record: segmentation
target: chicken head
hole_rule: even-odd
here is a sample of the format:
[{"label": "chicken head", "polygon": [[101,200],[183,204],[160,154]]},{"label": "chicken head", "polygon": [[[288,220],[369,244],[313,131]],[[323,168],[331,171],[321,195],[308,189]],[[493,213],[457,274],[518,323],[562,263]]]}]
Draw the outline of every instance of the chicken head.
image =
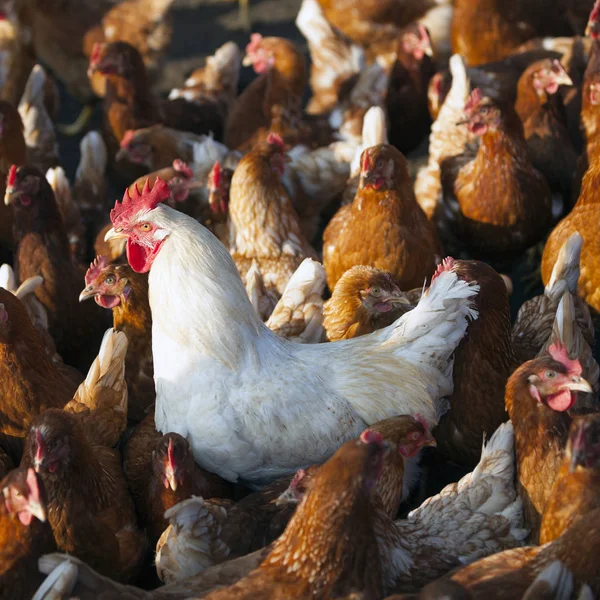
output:
[{"label": "chicken head", "polygon": [[103,75],[118,75],[127,78],[140,73],[144,68],[142,59],[138,51],[132,46],[126,42],[122,41],[107,43],[95,43],[90,58],[88,70],[88,77],[90,77],[95,73],[99,73]]},{"label": "chicken head", "polygon": [[556,93],[561,85],[572,86],[573,82],[561,64],[557,59],[552,60],[546,59],[537,71],[533,73],[533,84],[538,94],[543,93],[552,95]]},{"label": "chicken head", "polygon": [[70,444],[71,432],[71,420],[63,417],[67,414],[62,411],[53,409],[45,412],[34,420],[29,435],[28,443],[35,472],[39,474],[58,474],[68,467],[71,461],[71,448]]},{"label": "chicken head", "polygon": [[402,153],[393,146],[388,144],[380,144],[364,150],[361,156],[361,168],[359,189],[370,188],[377,190],[387,190],[396,188],[399,182],[408,176],[406,160]]},{"label": "chicken head", "polygon": [[194,460],[187,441],[180,435],[172,432],[165,435],[158,441],[153,453],[153,467],[154,473],[158,481],[162,482],[165,488],[170,488],[173,492],[177,491],[178,487],[183,486],[187,478],[193,477],[194,469]]},{"label": "chicken head", "polygon": [[16,516],[23,525],[28,526],[32,522],[34,517],[43,522],[46,522],[46,502],[43,485],[42,481],[32,468],[19,468],[10,472],[0,484],[1,486],[5,505],[9,513]]},{"label": "chicken head", "polygon": [[402,46],[405,52],[412,55],[417,61],[421,61],[426,56],[433,57],[433,52],[429,35],[426,28],[422,24],[418,23],[406,29],[408,30],[402,35]]},{"label": "chicken head", "polygon": [[368,267],[367,269],[368,276],[359,293],[363,305],[370,314],[375,314],[392,311],[394,307],[401,305],[407,308],[413,308],[394,281],[391,275],[387,272]]},{"label": "chicken head", "polygon": [[458,123],[458,125],[466,124],[469,131],[475,135],[482,136],[489,130],[494,130],[500,125],[502,118],[502,114],[500,108],[494,104],[491,99],[483,95],[480,89],[477,88],[472,91],[470,96],[465,105],[464,111],[466,119]]},{"label": "chicken head", "polygon": [[575,391],[591,393],[592,389],[589,383],[581,377],[582,368],[578,360],[572,360],[567,357],[565,348],[553,344],[549,349],[550,356],[542,360],[535,371],[528,375],[527,380],[529,384],[529,393],[539,404],[544,404],[553,410],[560,412],[568,410],[573,406],[576,400]]},{"label": "chicken head", "polygon": [[104,308],[111,309],[119,305],[122,301],[126,301],[131,292],[131,287],[127,278],[123,271],[126,271],[127,267],[123,265],[110,264],[109,259],[104,256],[98,256],[90,265],[85,276],[85,280],[86,286],[79,296],[79,302],[93,297],[98,305]]},{"label": "chicken head", "polygon": [[170,197],[171,191],[167,183],[158,177],[151,189],[148,178],[141,192],[135,185],[132,195],[126,190],[121,203],[117,202],[109,215],[114,227],[106,233],[105,241],[122,237],[127,237],[126,250],[128,261],[133,270],[139,273],[148,272],[169,232],[157,222],[161,218],[154,212],[150,213],[156,206]]}]

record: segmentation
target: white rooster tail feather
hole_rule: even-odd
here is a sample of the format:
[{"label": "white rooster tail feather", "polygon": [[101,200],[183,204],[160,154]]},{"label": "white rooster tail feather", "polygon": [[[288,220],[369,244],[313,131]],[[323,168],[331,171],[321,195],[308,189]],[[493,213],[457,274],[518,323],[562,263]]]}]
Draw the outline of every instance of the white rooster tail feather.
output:
[{"label": "white rooster tail feather", "polygon": [[177,504],[166,511],[164,516],[171,522],[157,543],[155,562],[158,575],[164,583],[182,580],[197,574],[209,567],[224,561],[230,553],[229,547],[219,539],[222,524],[226,519],[226,512],[224,508],[204,501],[201,497],[194,496]]},{"label": "white rooster tail feather", "polygon": [[257,261],[253,259],[251,266],[246,275],[246,281],[245,283],[246,291],[254,308],[260,316],[263,321],[270,317],[276,304],[277,300],[272,293],[266,288],[262,274]]},{"label": "white rooster tail feather", "polygon": [[532,600],[544,597],[550,597],[556,600],[570,600],[573,590],[574,585],[573,576],[570,570],[561,561],[556,560],[544,568],[530,585],[525,593],[522,597],[522,600]]},{"label": "white rooster tail feather", "polygon": [[222,86],[233,90],[237,89],[242,59],[240,49],[236,43],[229,41],[217,49],[215,53],[207,58],[205,70],[209,71],[210,75],[207,81],[214,81]]},{"label": "white rooster tail feather", "polygon": [[577,597],[577,600],[595,600],[595,597],[593,592],[591,588],[588,584],[583,584]]},{"label": "white rooster tail feather", "polygon": [[549,281],[545,288],[545,295],[556,301],[561,297],[566,289],[575,295],[577,292],[577,286],[580,274],[580,259],[583,242],[583,237],[577,232],[573,232],[564,243],[560,249]]},{"label": "white rooster tail feather", "polygon": [[97,177],[103,177],[107,166],[107,149],[101,135],[98,131],[89,131],[82,139],[80,143],[80,151],[81,157],[77,169],[75,177],[76,181],[89,177],[89,174],[93,172]]},{"label": "white rooster tail feather", "polygon": [[362,142],[355,152],[351,164],[350,177],[354,177],[358,175],[360,171],[360,158],[364,149],[381,144],[388,143],[387,121],[385,112],[381,106],[372,106],[367,112],[364,117],[362,131]]},{"label": "white rooster tail feather", "polygon": [[[29,294],[33,294],[43,283],[43,277],[39,276],[31,276],[22,283],[19,286],[15,291],[14,289],[14,295],[21,300],[24,300]],[[5,287],[1,284],[0,282],[0,287]]]},{"label": "white rooster tail feather", "polygon": [[288,282],[282,296],[266,324],[270,329],[279,335],[288,339],[304,343],[318,343],[322,341],[324,335],[323,322],[323,293],[326,283],[326,277],[324,268],[320,263],[307,257],[297,269]]}]

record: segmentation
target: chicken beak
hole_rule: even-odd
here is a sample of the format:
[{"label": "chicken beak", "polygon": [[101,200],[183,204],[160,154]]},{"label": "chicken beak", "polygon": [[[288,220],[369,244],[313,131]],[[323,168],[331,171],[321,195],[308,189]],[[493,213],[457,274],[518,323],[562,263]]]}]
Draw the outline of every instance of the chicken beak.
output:
[{"label": "chicken beak", "polygon": [[396,297],[394,296],[389,298],[389,300],[393,306],[404,306],[409,309],[413,310],[416,307],[408,301],[405,297]]},{"label": "chicken beak", "polygon": [[12,186],[7,186],[5,191],[4,202],[6,206],[10,206],[13,202],[13,198],[14,199],[18,198],[18,194],[14,189]]},{"label": "chicken beak", "polygon": [[176,476],[174,470],[171,465],[167,465],[165,472],[165,479],[168,485],[173,492],[177,491],[178,484]]},{"label": "chicken beak", "polygon": [[35,501],[30,498],[28,501],[28,509],[31,514],[37,518],[40,522],[45,522],[47,518],[46,511],[42,505],[37,501]]},{"label": "chicken beak", "polygon": [[423,50],[424,54],[429,57],[433,57],[433,50],[431,46],[429,45],[428,45],[423,48]]},{"label": "chicken beak", "polygon": [[96,291],[93,285],[88,285],[80,294],[79,298],[79,302],[81,302],[88,299],[93,297],[96,295]]},{"label": "chicken beak", "polygon": [[591,385],[584,378],[575,375],[571,377],[571,382],[564,387],[572,391],[577,391],[589,393],[593,392]]},{"label": "chicken beak", "polygon": [[252,66],[254,62],[252,56],[248,54],[246,54],[243,59],[242,62],[242,66],[247,67]]},{"label": "chicken beak", "polygon": [[437,447],[437,443],[434,437],[430,434],[429,436],[423,445],[425,447],[431,447],[435,448]]},{"label": "chicken beak", "polygon": [[128,236],[126,236],[121,228],[119,228],[115,229],[113,226],[105,235],[104,240],[106,242],[111,240],[118,239],[126,238]]},{"label": "chicken beak", "polygon": [[573,82],[569,75],[565,72],[566,73],[561,73],[555,80],[558,85],[571,86],[573,86]]},{"label": "chicken beak", "polygon": [[461,126],[465,125],[469,123],[469,120],[467,119],[455,123],[456,126]]}]

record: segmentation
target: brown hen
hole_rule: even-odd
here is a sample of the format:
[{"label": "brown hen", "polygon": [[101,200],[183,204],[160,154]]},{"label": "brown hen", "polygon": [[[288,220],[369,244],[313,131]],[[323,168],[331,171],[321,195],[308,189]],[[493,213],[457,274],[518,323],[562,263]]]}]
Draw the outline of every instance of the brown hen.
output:
[{"label": "brown hen", "polygon": [[44,176],[33,167],[17,167],[13,165],[8,178],[5,201],[11,205],[14,220],[13,231],[15,241],[18,245],[15,261],[15,270],[20,281],[39,274],[44,278],[43,283],[35,292],[37,298],[44,306],[48,315],[48,329],[54,340],[58,351],[66,363],[85,372],[93,361],[107,325],[106,317],[98,307],[90,304],[82,305],[77,302],[83,274],[74,263],[68,240],[52,189]]},{"label": "brown hen", "polygon": [[58,549],[75,555],[99,570],[118,580],[127,581],[134,576],[144,555],[145,545],[144,535],[138,530],[133,503],[123,473],[118,452],[107,447],[92,444],[86,436],[77,416],[58,409],[50,409],[35,419],[27,439],[21,465],[34,468],[44,482],[48,496],[48,515]]},{"label": "brown hen", "polygon": [[47,521],[47,502],[43,484],[40,477],[31,469],[20,468],[12,471],[0,481],[1,498],[0,507],[0,600],[30,600],[42,580],[37,569],[37,562],[40,556],[54,550],[55,546],[51,529]]},{"label": "brown hen", "polygon": [[598,413],[578,418],[572,422],[563,462],[557,475],[541,522],[540,544],[554,541],[583,516],[600,507],[600,415]]},{"label": "brown hen", "polygon": [[323,234],[323,261],[329,287],[333,291],[337,282],[347,270],[356,265],[364,265],[387,271],[392,275],[401,289],[410,289],[421,287],[434,272],[437,260],[442,259],[442,251],[435,229],[417,203],[414,195],[405,157],[395,147],[386,144],[365,149],[361,157],[361,177],[359,187],[353,202],[340,208],[328,225]]},{"label": "brown hen", "polygon": [[576,392],[591,392],[591,385],[581,377],[580,361],[568,359],[565,348],[550,346],[550,355],[537,358],[522,365],[512,374],[507,383],[505,401],[508,412],[515,429],[515,444],[518,471],[519,491],[523,503],[526,523],[531,530],[531,538],[535,543],[538,539],[541,517],[547,505],[553,483],[562,463],[568,432],[572,419],[567,411],[573,406],[576,400]]}]

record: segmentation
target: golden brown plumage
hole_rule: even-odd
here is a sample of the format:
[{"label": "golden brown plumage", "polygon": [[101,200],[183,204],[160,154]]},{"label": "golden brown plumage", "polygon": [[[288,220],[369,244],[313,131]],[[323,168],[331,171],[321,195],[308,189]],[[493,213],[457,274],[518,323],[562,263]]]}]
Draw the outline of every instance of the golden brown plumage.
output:
[{"label": "golden brown plumage", "polygon": [[591,391],[590,385],[580,377],[581,369],[579,362],[566,359],[566,350],[555,347],[550,348],[551,356],[541,356],[522,365],[512,374],[507,383],[505,401],[508,412],[515,429],[515,442],[520,496],[523,502],[526,524],[531,530],[531,540],[537,542],[541,517],[546,507],[555,478],[562,463],[569,428],[572,420],[567,411],[576,401],[575,391]]},{"label": "golden brown plumage", "polygon": [[358,191],[352,203],[342,207],[331,220],[323,235],[323,261],[327,274],[329,288],[334,289],[337,282],[347,270],[356,265],[365,265],[390,272],[401,289],[411,289],[421,287],[426,279],[434,273],[437,258],[441,259],[442,251],[434,226],[430,223],[416,201],[405,158],[395,147],[385,144],[365,149],[361,157],[361,178]]},{"label": "golden brown plumage", "polygon": [[87,438],[77,416],[58,409],[49,409],[34,420],[31,430],[27,438],[22,462],[23,466],[34,467],[44,482],[48,496],[49,519],[57,546],[60,551],[72,553],[104,573],[118,580],[129,580],[136,572],[144,555],[145,545],[144,535],[138,530],[133,503],[123,473],[118,452],[104,446],[93,445]]},{"label": "golden brown plumage", "polygon": [[304,497],[285,531],[261,565],[233,586],[209,594],[206,598],[210,600],[248,598],[274,598],[309,597],[323,599],[357,590],[378,598],[382,592],[382,575],[378,557],[377,543],[373,530],[373,518],[369,503],[377,476],[383,462],[383,446],[378,439],[369,443],[351,441],[342,446],[330,460],[320,468],[308,492]]},{"label": "golden brown plumage", "polygon": [[[24,307],[18,298],[0,287],[0,310],[3,318],[0,326],[0,437],[24,438],[27,434],[33,418],[46,409],[51,407],[62,408],[71,398],[74,391],[60,374],[46,352],[43,344]],[[20,456],[20,443],[15,446],[5,447],[13,459],[18,460]]]},{"label": "golden brown plumage", "polygon": [[596,413],[578,418],[572,422],[563,462],[557,475],[542,518],[540,534],[540,545],[553,541],[560,536],[579,519],[600,506],[600,415]]},{"label": "golden brown plumage", "polygon": [[568,237],[577,231],[583,238],[583,246],[581,250],[579,285],[579,293],[594,310],[600,311],[600,255],[598,247],[598,241],[600,233],[598,228],[600,221],[598,217],[600,207],[597,190],[600,183],[600,154],[596,150],[590,157],[590,165],[582,181],[580,196],[571,212],[553,229],[545,245],[541,263],[542,281],[548,285],[558,253]]},{"label": "golden brown plumage", "polygon": [[231,253],[243,279],[251,266],[253,259],[257,262],[266,286],[282,294],[289,279],[307,255],[316,258],[315,254],[300,230],[299,219],[290,199],[281,182],[285,157],[283,142],[279,136],[269,135],[267,140],[258,144],[244,156],[236,168],[231,182],[229,210],[230,226],[233,232]]},{"label": "golden brown plumage", "polygon": [[465,109],[468,130],[482,138],[475,157],[459,169],[450,191],[445,183],[445,192],[455,196],[457,203],[455,232],[471,251],[481,256],[499,261],[518,254],[539,241],[545,234],[550,224],[551,214],[551,194],[548,185],[540,173],[533,168],[519,119],[511,107],[500,107],[476,89],[472,93]]},{"label": "golden brown plumage", "polygon": [[346,271],[336,284],[331,297],[324,305],[324,319],[323,324],[329,341],[348,339],[373,332],[389,325],[417,304],[422,292],[422,287],[406,292],[400,291],[391,274],[371,267],[357,265]]},{"label": "golden brown plumage", "polygon": [[31,469],[20,468],[10,472],[0,482],[0,600],[29,600],[42,581],[37,569],[37,561],[41,555],[53,551],[55,547],[51,529],[46,519],[47,513],[47,502],[43,484],[40,477]]},{"label": "golden brown plumage", "polygon": [[136,422],[144,419],[155,400],[155,389],[153,375],[152,348],[152,323],[148,297],[148,275],[134,272],[128,264],[110,263],[106,257],[97,257],[86,273],[85,288],[80,295],[80,301],[93,297],[98,305],[112,310],[114,328],[126,334],[129,345],[125,365],[126,378],[128,389],[128,418]]},{"label": "golden brown plumage", "polygon": [[474,467],[479,461],[483,436],[489,438],[500,424],[506,421],[506,413],[504,403],[504,390],[507,379],[517,365],[512,348],[510,314],[506,287],[501,277],[488,265],[479,261],[456,260],[453,269],[463,280],[476,282],[481,288],[473,303],[478,312],[478,319],[469,324],[468,333],[459,344],[455,352],[453,372],[454,390],[449,398],[450,410],[443,415],[435,432],[439,452],[447,458],[465,466]]}]

